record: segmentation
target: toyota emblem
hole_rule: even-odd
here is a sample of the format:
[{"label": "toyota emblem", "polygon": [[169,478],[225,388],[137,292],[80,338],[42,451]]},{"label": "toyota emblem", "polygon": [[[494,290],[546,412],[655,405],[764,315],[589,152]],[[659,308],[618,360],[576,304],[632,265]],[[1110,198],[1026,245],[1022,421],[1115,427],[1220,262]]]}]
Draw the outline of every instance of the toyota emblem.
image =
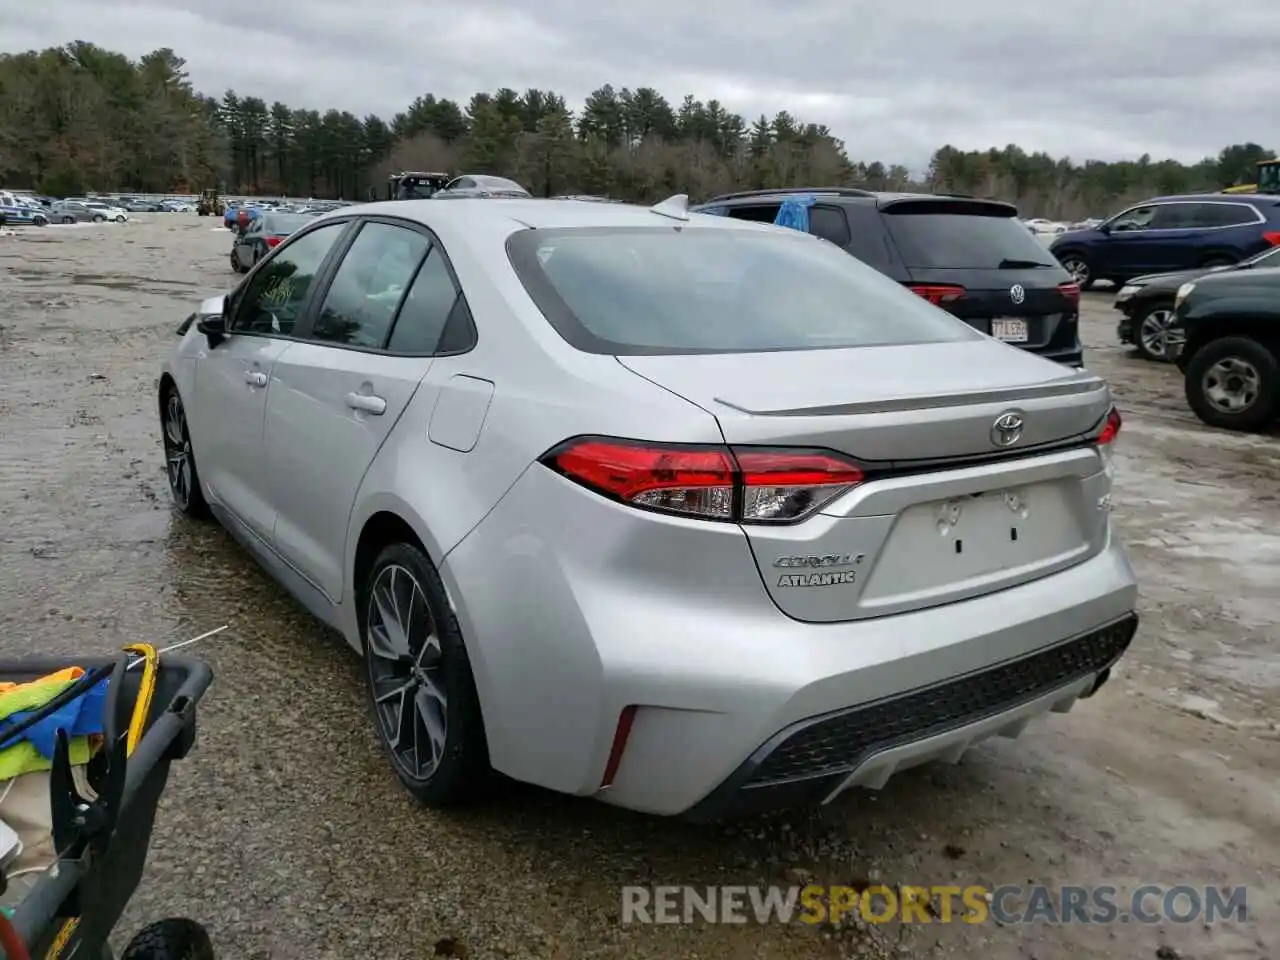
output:
[{"label": "toyota emblem", "polygon": [[1017,304],[1022,304],[1025,300],[1025,290],[1023,286],[1019,284],[1014,284],[1010,289],[1009,293],[1012,303]]},{"label": "toyota emblem", "polygon": [[1007,411],[999,416],[995,421],[990,432],[990,439],[994,446],[1004,448],[1014,445],[1021,438],[1024,426],[1024,417],[1016,411]]}]

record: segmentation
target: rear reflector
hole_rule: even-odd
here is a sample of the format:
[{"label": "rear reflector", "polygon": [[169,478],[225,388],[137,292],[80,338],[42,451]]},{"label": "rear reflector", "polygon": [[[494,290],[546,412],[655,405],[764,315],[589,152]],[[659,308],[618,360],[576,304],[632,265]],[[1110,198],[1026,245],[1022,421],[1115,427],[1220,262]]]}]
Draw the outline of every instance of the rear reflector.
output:
[{"label": "rear reflector", "polygon": [[789,523],[810,515],[865,479],[863,472],[854,462],[832,451],[804,449],[661,444],[603,437],[585,437],[569,440],[540,457],[540,462],[563,476],[606,497],[635,507],[693,518],[744,523]]},{"label": "rear reflector", "polygon": [[1272,246],[1280,246],[1280,231],[1271,231],[1263,234],[1263,238]]},{"label": "rear reflector", "polygon": [[637,710],[636,705],[629,705],[621,711],[600,788],[603,789],[611,785],[618,771],[634,722]]},{"label": "rear reflector", "polygon": [[1117,409],[1112,407],[1103,423],[1102,428],[1097,440],[1098,445],[1111,444],[1116,438],[1122,427],[1122,419]]},{"label": "rear reflector", "polygon": [[947,284],[909,284],[908,288],[919,296],[936,305],[941,305],[954,302],[963,298],[966,292],[964,286]]},{"label": "rear reflector", "polygon": [[278,236],[269,236],[265,238],[266,247],[273,248],[282,242],[283,238]]}]

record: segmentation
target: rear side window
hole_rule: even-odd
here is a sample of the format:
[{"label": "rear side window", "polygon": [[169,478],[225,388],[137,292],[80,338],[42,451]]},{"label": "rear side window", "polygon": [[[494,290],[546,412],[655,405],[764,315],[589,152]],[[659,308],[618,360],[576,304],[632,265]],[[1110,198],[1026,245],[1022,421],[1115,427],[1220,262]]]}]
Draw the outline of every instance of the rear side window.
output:
[{"label": "rear side window", "polygon": [[936,201],[895,204],[883,208],[884,221],[905,265],[913,269],[999,269],[1004,261],[1028,261],[1052,266],[1056,262],[1044,246],[1004,208],[977,204],[953,204]]},{"label": "rear side window", "polygon": [[1219,203],[1196,204],[1196,225],[1204,227],[1221,227],[1247,225],[1259,222],[1259,216],[1252,207],[1244,204]]},{"label": "rear side window", "polygon": [[571,345],[588,352],[622,355],[757,352],[964,341],[981,337],[970,328],[834,246],[793,232],[757,233],[730,228],[646,227],[528,230],[515,233],[506,244],[513,267],[540,311]]},{"label": "rear side window", "polygon": [[844,212],[838,207],[816,205],[809,209],[810,233],[827,240],[842,248],[850,241],[850,231]]}]

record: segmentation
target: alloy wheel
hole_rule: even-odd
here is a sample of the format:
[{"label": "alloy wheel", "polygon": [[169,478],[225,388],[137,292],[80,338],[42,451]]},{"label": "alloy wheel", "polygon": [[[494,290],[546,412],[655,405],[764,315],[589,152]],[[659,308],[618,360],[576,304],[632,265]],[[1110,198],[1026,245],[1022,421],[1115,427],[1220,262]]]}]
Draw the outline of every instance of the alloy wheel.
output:
[{"label": "alloy wheel", "polygon": [[1156,360],[1167,361],[1173,359],[1177,351],[1184,343],[1184,336],[1180,329],[1174,327],[1174,311],[1168,308],[1161,308],[1150,311],[1143,319],[1139,328],[1138,335],[1142,349],[1149,356]]},{"label": "alloy wheel", "polygon": [[1089,266],[1083,259],[1073,256],[1069,256],[1066,260],[1062,261],[1062,265],[1071,275],[1073,279],[1077,284],[1082,286],[1088,283],[1091,277]]},{"label": "alloy wheel", "polygon": [[176,392],[170,392],[166,402],[163,432],[167,471],[171,493],[178,507],[185,510],[191,505],[194,480],[194,472],[191,446],[185,413],[181,401]]},{"label": "alloy wheel", "polygon": [[435,772],[443,759],[448,729],[448,700],[445,688],[442,648],[436,623],[422,587],[411,570],[392,562],[380,570],[369,592],[366,617],[367,657],[376,715],[383,737],[395,762],[412,781],[427,781]]},{"label": "alloy wheel", "polygon": [[1205,397],[1213,408],[1224,414],[1239,414],[1251,408],[1260,395],[1261,375],[1251,363],[1239,357],[1225,357],[1212,365],[1205,373],[1202,380],[1202,387]]}]

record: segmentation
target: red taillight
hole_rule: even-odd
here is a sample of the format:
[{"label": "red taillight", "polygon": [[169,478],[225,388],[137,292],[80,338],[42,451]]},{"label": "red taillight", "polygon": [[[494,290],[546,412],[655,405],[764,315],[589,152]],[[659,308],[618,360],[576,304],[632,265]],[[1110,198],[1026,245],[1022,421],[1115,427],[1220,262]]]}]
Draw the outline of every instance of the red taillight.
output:
[{"label": "red taillight", "polygon": [[1272,246],[1280,246],[1280,231],[1271,231],[1263,234],[1263,238]]},{"label": "red taillight", "polygon": [[1079,285],[1074,282],[1066,282],[1058,285],[1058,289],[1062,296],[1068,300],[1074,305],[1078,305],[1081,297],[1081,291]]},{"label": "red taillight", "polygon": [[282,242],[283,238],[278,236],[269,236],[265,238],[265,243],[268,248],[273,248]]},{"label": "red taillight", "polygon": [[1097,440],[1098,445],[1106,445],[1112,443],[1116,438],[1121,429],[1123,421],[1117,409],[1113,406],[1107,416]]},{"label": "red taillight", "polygon": [[582,438],[566,442],[543,456],[542,462],[566,477],[610,498],[641,508],[702,519],[756,523],[792,522],[810,514],[865,479],[857,465],[834,452],[802,449],[653,444],[610,438]]},{"label": "red taillight", "polygon": [[966,292],[964,286],[948,284],[909,284],[908,288],[913,292],[936,305],[948,304],[962,299]]}]

